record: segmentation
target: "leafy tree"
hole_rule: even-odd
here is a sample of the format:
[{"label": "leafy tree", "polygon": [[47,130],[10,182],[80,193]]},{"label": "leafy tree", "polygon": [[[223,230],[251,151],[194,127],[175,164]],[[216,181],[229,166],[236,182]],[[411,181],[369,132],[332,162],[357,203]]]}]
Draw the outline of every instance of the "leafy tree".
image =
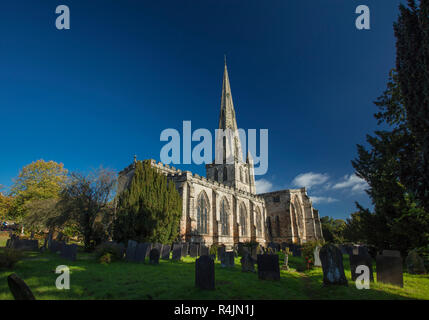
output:
[{"label": "leafy tree", "polygon": [[343,238],[342,233],[345,226],[345,221],[341,219],[335,219],[331,217],[327,216],[323,217],[321,217],[321,221],[323,237],[326,242],[337,243],[341,243],[343,242]]},{"label": "leafy tree", "polygon": [[117,215],[114,225],[114,236],[115,240],[125,242],[130,239],[138,241],[158,242],[166,244],[172,242],[178,237],[180,220],[182,213],[182,200],[173,182],[168,182],[167,177],[160,173],[150,165],[148,161],[143,162],[140,161],[136,163],[135,172],[129,187],[118,196]]},{"label": "leafy tree", "polygon": [[0,191],[0,219],[4,220],[5,219],[8,217],[8,214],[13,202],[13,198],[10,196],[3,195]]},{"label": "leafy tree", "polygon": [[90,251],[100,242],[105,239],[104,230],[101,224],[104,215],[110,212],[112,198],[116,181],[116,175],[111,171],[101,168],[85,176],[79,173],[72,173],[68,183],[61,193],[57,208],[60,212],[59,216],[49,221],[50,225],[59,226],[74,225],[83,237],[85,250]]},{"label": "leafy tree", "polygon": [[67,179],[67,171],[61,163],[60,164],[53,161],[38,160],[22,168],[11,189],[10,193],[14,198],[13,204],[10,210],[10,216],[18,221],[22,220],[28,211],[27,205],[31,202],[37,200],[41,200],[53,198],[58,198],[61,191],[65,186]]}]

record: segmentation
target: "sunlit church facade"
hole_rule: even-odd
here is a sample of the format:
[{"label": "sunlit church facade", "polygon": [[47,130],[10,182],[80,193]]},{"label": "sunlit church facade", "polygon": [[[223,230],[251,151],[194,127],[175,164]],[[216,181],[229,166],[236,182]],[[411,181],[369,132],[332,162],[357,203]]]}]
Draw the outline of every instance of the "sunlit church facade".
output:
[{"label": "sunlit church facade", "polygon": [[[253,162],[249,154],[243,161],[241,142],[237,134],[234,134],[229,144],[225,142],[226,138],[221,136],[217,137],[216,146],[221,146],[223,153],[223,161],[217,161],[206,165],[206,178],[187,171],[183,171],[154,160],[150,160],[153,167],[168,177],[169,181],[173,181],[182,198],[182,215],[180,223],[180,236],[183,241],[199,243],[224,245],[230,247],[240,242],[253,241],[265,246],[270,242],[302,243],[323,238],[318,211],[312,207],[312,203],[304,188],[284,190],[262,194],[256,194]],[[237,124],[226,63],[224,69],[219,122],[219,129],[229,129],[232,133],[237,133]],[[120,172],[118,177],[119,191],[127,188],[134,174],[135,162]]]}]

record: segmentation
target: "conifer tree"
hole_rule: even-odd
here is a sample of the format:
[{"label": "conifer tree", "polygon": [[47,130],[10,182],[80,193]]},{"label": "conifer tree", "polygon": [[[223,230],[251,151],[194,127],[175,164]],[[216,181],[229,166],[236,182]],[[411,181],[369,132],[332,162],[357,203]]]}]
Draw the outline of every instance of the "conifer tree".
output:
[{"label": "conifer tree", "polygon": [[114,240],[121,242],[126,242],[131,239],[141,242],[157,242],[165,244],[170,243],[178,237],[180,220],[182,212],[182,200],[173,182],[168,182],[166,176],[160,173],[150,165],[150,161],[137,161],[135,171],[130,186],[120,194],[118,198],[116,219],[114,225]]}]

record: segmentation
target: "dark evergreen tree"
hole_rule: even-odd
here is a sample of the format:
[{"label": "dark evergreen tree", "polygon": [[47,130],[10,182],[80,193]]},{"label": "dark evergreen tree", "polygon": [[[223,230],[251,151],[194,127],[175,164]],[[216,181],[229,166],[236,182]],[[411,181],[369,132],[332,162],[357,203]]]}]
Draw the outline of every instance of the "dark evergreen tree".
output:
[{"label": "dark evergreen tree", "polygon": [[146,161],[145,162],[137,161],[135,171],[130,186],[120,194],[118,198],[116,218],[114,224],[114,240],[121,242],[126,242],[131,239],[141,242],[156,242],[167,244],[172,242],[177,239],[179,232],[180,219],[182,214],[182,202],[181,197],[176,188],[174,182],[168,182],[167,177],[151,167],[150,162]]}]

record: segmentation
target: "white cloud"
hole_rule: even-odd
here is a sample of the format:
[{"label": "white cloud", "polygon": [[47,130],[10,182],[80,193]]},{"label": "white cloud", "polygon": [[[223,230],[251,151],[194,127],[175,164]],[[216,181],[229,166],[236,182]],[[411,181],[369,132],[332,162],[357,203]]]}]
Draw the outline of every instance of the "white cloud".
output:
[{"label": "white cloud", "polygon": [[319,185],[324,183],[328,181],[330,175],[326,174],[307,172],[309,173],[304,173],[297,176],[296,176],[292,182],[293,185],[300,187],[305,187],[308,189],[315,185]]},{"label": "white cloud", "polygon": [[358,193],[358,192],[362,192],[367,189],[369,187],[366,181],[360,178],[354,174],[350,174],[352,175],[347,175],[343,177],[343,181],[337,183],[331,188],[336,189],[340,189],[351,188],[352,191]]},{"label": "white cloud", "polygon": [[264,193],[272,191],[273,185],[272,183],[265,179],[260,179],[255,181],[255,185],[256,191],[257,194]]},{"label": "white cloud", "polygon": [[337,202],[340,200],[330,197],[324,197],[310,196],[310,198],[313,204],[330,203]]}]

